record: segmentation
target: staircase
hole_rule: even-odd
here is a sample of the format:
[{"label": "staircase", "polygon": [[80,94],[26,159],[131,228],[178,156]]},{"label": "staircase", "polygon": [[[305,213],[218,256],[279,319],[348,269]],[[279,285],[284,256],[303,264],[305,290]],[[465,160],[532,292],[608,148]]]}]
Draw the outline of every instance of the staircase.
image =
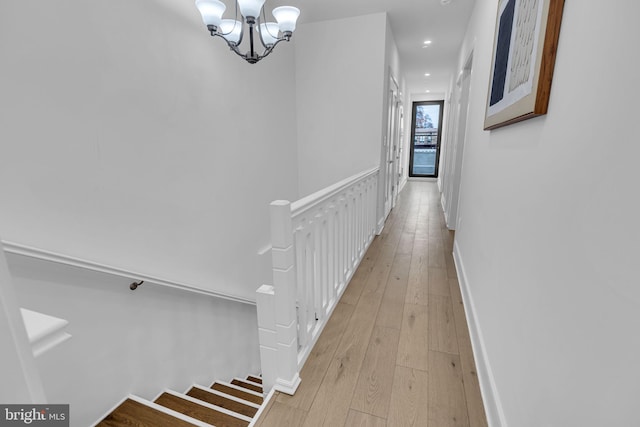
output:
[{"label": "staircase", "polygon": [[187,426],[218,427],[249,427],[263,402],[262,378],[250,375],[245,379],[236,378],[229,382],[216,381],[209,388],[194,385],[184,394],[168,390],[162,393],[152,402],[132,395],[128,397],[95,426],[99,427],[131,426],[144,427],[177,427]]}]

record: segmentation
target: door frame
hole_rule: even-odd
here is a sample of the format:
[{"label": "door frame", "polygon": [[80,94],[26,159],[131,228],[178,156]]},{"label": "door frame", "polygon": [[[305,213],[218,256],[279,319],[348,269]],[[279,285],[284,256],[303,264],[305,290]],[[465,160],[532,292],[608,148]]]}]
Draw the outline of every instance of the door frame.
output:
[{"label": "door frame", "polygon": [[[411,129],[411,137],[409,146],[410,148],[408,177],[426,178],[437,178],[439,171],[439,165],[442,135],[442,128],[444,112],[444,100],[434,100],[432,101],[414,101],[412,106]],[[439,105],[440,108],[438,120],[438,131],[437,135],[435,159],[434,174],[415,174],[413,168],[415,141],[415,132],[416,128],[415,123],[417,108],[423,105]]]}]

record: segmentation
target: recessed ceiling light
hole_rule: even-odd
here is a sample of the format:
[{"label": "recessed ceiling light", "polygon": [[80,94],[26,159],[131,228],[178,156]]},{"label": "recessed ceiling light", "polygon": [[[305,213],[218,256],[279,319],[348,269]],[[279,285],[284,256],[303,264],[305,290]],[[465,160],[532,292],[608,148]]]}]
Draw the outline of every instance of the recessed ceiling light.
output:
[{"label": "recessed ceiling light", "polygon": [[432,74],[428,73],[423,74],[427,77],[428,77]]},{"label": "recessed ceiling light", "polygon": [[423,44],[426,45],[428,45],[432,43],[432,41],[430,40],[425,40]]},{"label": "recessed ceiling light", "polygon": [[430,93],[430,90],[427,90],[424,92],[429,93]]}]

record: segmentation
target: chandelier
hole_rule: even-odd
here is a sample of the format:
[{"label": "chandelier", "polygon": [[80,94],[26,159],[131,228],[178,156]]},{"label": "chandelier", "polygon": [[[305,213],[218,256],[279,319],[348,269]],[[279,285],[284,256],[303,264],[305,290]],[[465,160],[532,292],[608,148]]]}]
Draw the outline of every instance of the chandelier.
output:
[{"label": "chandelier", "polygon": [[[235,19],[222,19],[226,6],[221,0],[196,0],[195,4],[202,16],[203,21],[212,36],[223,38],[233,52],[252,64],[257,62],[271,53],[277,44],[284,40],[289,41],[295,29],[297,19],[300,13],[299,9],[289,6],[283,6],[273,9],[272,14],[277,22],[268,22],[265,16],[264,7],[265,0],[235,0]],[[246,33],[245,24],[248,28],[249,50],[245,53],[241,53],[240,46]],[[256,37],[260,41],[262,53],[258,53],[256,49]]]}]

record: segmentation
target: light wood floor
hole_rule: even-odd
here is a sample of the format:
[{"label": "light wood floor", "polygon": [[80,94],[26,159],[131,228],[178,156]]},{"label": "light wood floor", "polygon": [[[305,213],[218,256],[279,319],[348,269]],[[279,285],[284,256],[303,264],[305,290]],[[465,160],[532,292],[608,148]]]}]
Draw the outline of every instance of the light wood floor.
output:
[{"label": "light wood floor", "polygon": [[294,397],[277,393],[256,426],[262,427],[303,426],[349,426],[487,427],[486,418],[483,408],[461,295],[452,256],[453,233],[446,229],[435,182],[413,182],[407,184],[387,220],[383,233],[374,240],[300,374],[302,382]]}]

